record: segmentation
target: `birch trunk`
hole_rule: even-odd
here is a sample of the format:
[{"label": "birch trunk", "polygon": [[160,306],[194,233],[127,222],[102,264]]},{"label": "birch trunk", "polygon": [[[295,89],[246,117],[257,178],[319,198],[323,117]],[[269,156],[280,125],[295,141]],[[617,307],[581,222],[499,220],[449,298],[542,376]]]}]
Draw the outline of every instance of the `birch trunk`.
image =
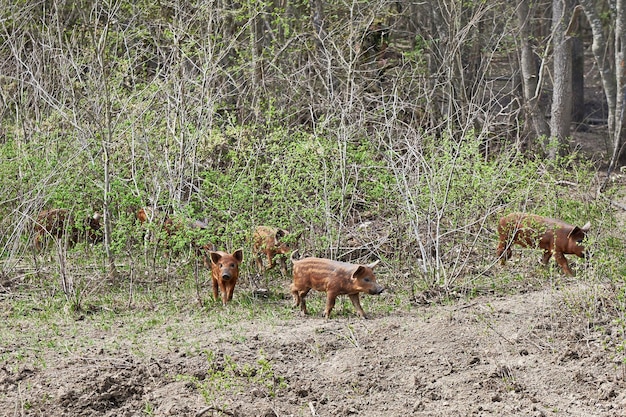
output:
[{"label": "birch trunk", "polygon": [[[530,21],[532,16],[529,4],[529,0],[521,0],[517,9],[521,42],[521,64],[522,82],[524,102],[524,110],[527,117],[531,122],[534,133],[537,138],[548,137],[550,132],[549,126],[545,116],[545,111],[539,99],[542,86],[540,82],[541,76],[539,68],[544,68],[537,65],[537,57],[533,50],[531,42],[532,37]],[[528,149],[530,145],[529,140],[525,138],[520,141],[517,146],[520,151],[524,151]]]},{"label": "birch trunk", "polygon": [[615,52],[616,84],[615,116],[613,142],[613,151],[609,168],[609,173],[613,170],[617,164],[624,147],[624,141],[622,140],[624,119],[624,109],[626,106],[626,75],[625,60],[626,36],[626,0],[617,0],[616,5],[615,36]]},{"label": "birch trunk", "polygon": [[615,33],[615,57],[606,54],[610,50],[603,26],[601,15],[594,0],[579,0],[591,27],[593,36],[592,51],[601,76],[602,84],[607,102],[608,112],[607,120],[608,132],[612,145],[612,155],[609,167],[609,171],[613,170],[618,160],[622,150],[623,141],[621,137],[622,133],[624,100],[624,55],[623,46],[626,41],[625,36],[626,25],[624,12],[626,0],[616,0]]}]

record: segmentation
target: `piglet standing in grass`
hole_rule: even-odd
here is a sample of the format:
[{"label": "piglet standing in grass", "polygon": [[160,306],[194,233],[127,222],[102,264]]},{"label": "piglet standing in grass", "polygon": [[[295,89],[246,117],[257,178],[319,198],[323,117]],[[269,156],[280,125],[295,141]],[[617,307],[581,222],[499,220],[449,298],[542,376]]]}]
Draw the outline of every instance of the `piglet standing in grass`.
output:
[{"label": "piglet standing in grass", "polygon": [[214,299],[218,300],[218,289],[221,293],[222,303],[225,306],[227,302],[232,300],[235,286],[237,282],[239,273],[239,266],[243,259],[243,253],[241,248],[232,254],[220,251],[210,251],[212,278]]},{"label": "piglet standing in grass", "polygon": [[507,259],[511,259],[512,253],[511,245],[517,244],[523,247],[536,248],[542,248],[544,252],[541,262],[546,266],[553,253],[556,262],[569,277],[574,275],[568,264],[565,254],[574,254],[581,258],[585,258],[585,248],[581,244],[590,228],[589,221],[582,227],[573,226],[562,221],[532,214],[520,213],[513,213],[501,218],[498,225],[499,243],[497,250],[497,256],[501,258],[501,264],[505,264]]},{"label": "piglet standing in grass", "polygon": [[321,258],[310,257],[296,260],[297,250],[292,253],[291,258],[293,265],[293,282],[290,289],[294,300],[294,307],[300,306],[303,314],[307,314],[305,298],[311,289],[322,292],[326,292],[327,298],[324,316],[328,319],[333,308],[338,295],[348,295],[360,317],[368,318],[360,304],[359,296],[361,292],[377,295],[383,292],[384,287],[377,283],[372,269],[377,265],[379,260],[367,265],[358,265]]}]

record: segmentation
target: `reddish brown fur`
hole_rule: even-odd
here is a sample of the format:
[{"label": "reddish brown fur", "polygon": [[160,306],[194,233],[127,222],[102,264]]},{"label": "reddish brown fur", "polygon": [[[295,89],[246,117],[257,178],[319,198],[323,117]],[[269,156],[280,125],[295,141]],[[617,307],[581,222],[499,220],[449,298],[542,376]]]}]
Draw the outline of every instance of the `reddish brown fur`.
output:
[{"label": "reddish brown fur", "polygon": [[166,215],[162,215],[160,211],[147,207],[138,210],[136,214],[136,218],[142,225],[148,223],[153,223],[160,220],[163,227],[168,236],[174,235],[175,231],[174,223],[170,217]]},{"label": "reddish brown fur", "polygon": [[[165,233],[165,247],[171,246],[171,242],[178,233],[184,232],[185,228],[189,230],[207,230],[209,227],[207,221],[193,220],[188,221],[186,225],[179,221],[175,222],[172,218],[167,215],[162,215],[161,212],[153,210],[150,208],[142,208],[137,211],[136,216],[137,220],[142,224],[154,222],[162,218],[161,223],[162,229]],[[207,257],[202,251],[208,252],[215,249],[213,243],[200,244],[192,239],[191,243],[197,255],[202,256],[204,264],[208,269],[210,266]],[[165,256],[169,256],[169,252]]]},{"label": "reddish brown fur", "polygon": [[35,235],[35,249],[41,249],[42,243],[48,236],[56,239],[60,239],[67,235],[69,245],[75,244],[82,238],[86,238],[88,242],[93,243],[99,242],[102,238],[100,221],[101,219],[101,214],[96,212],[93,216],[84,220],[82,229],[74,224],[74,218],[68,210],[64,209],[52,209],[50,210],[44,210],[39,213],[34,227]]},{"label": "reddish brown fur", "polygon": [[498,225],[499,243],[496,256],[501,257],[501,262],[503,266],[512,255],[511,245],[517,244],[523,247],[540,248],[545,250],[541,261],[545,266],[553,254],[556,261],[568,276],[574,275],[568,264],[565,254],[574,254],[581,258],[585,257],[585,248],[580,244],[590,228],[589,222],[581,228],[573,226],[561,221],[532,214],[518,213],[513,213],[501,218]]},{"label": "reddish brown fur", "polygon": [[[155,239],[158,245],[161,239],[161,234],[157,232],[159,228],[165,231],[165,247],[168,248],[170,239],[174,233],[173,221],[165,214],[163,214],[158,210],[153,209],[149,207],[145,207],[139,209],[136,213],[136,218],[142,226],[147,228],[144,232],[144,241],[151,241]],[[166,256],[169,257],[169,250],[166,249]],[[155,225],[150,227],[149,225]]]},{"label": "reddish brown fur", "polygon": [[[290,233],[286,230],[267,226],[258,226],[255,230],[253,236],[253,252],[258,270],[264,272],[275,267],[274,257],[279,254],[285,254],[291,251],[291,248],[281,240]],[[284,257],[279,257],[278,262],[280,265],[280,269],[283,276],[287,276],[287,267]],[[268,267],[264,269],[263,260],[263,256],[267,258]]]},{"label": "reddish brown fur", "polygon": [[211,262],[212,279],[214,300],[218,300],[218,289],[222,295],[222,304],[225,306],[227,302],[232,300],[235,286],[238,279],[239,271],[239,266],[243,259],[243,253],[241,248],[232,254],[219,251],[209,251]]},{"label": "reddish brown fur", "polygon": [[141,224],[145,224],[146,222],[150,222],[152,221],[154,216],[154,212],[152,209],[148,208],[142,208],[137,211],[136,216],[136,217]]},{"label": "reddish brown fur", "polygon": [[358,314],[363,318],[368,318],[361,306],[359,296],[361,292],[378,295],[385,289],[378,284],[372,270],[379,261],[366,265],[358,265],[326,259],[310,257],[299,260],[294,259],[298,251],[294,251],[291,258],[293,263],[293,282],[291,286],[291,291],[294,301],[294,307],[300,306],[303,314],[307,314],[305,298],[311,289],[327,293],[327,299],[324,316],[328,319],[333,308],[338,295],[348,295]]}]

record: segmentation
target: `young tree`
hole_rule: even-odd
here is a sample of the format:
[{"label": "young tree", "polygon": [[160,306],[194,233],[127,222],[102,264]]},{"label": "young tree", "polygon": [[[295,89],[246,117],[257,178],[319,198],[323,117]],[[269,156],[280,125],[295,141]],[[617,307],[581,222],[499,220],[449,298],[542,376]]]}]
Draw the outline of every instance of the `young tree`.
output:
[{"label": "young tree", "polygon": [[[583,8],[591,27],[593,35],[592,51],[601,76],[602,83],[608,106],[608,130],[612,145],[612,154],[609,166],[609,173],[614,169],[623,150],[623,142],[624,110],[626,98],[626,69],[624,53],[624,45],[626,45],[626,0],[615,0],[613,9],[604,1],[586,0],[579,0]],[[614,38],[614,45],[610,45],[610,38]]]}]

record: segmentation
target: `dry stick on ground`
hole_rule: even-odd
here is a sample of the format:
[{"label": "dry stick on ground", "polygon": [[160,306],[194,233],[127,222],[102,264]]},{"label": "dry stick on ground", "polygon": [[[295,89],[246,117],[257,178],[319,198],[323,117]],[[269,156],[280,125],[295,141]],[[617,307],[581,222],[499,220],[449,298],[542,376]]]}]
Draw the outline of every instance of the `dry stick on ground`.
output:
[{"label": "dry stick on ground", "polygon": [[612,200],[609,200],[609,203],[614,206],[621,209],[626,211],[626,205],[624,205],[620,203],[616,202]]},{"label": "dry stick on ground", "polygon": [[497,335],[510,344],[514,345],[515,343],[507,338],[503,335],[497,330],[495,328],[491,323],[486,323],[488,328],[489,328]]},{"label": "dry stick on ground", "polygon": [[195,414],[195,417],[199,417],[209,411],[216,411],[219,413],[225,414],[231,416],[235,416],[235,414],[226,410],[213,406],[209,406],[202,409]]},{"label": "dry stick on ground", "polygon": [[560,181],[556,181],[556,185],[564,186],[577,187],[578,185],[579,184],[570,181],[562,180],[558,180]]},{"label": "dry stick on ground", "polygon": [[602,187],[597,191],[596,195],[601,197],[603,198],[611,204],[611,205],[626,211],[626,205],[622,204],[608,198],[602,194]]}]

